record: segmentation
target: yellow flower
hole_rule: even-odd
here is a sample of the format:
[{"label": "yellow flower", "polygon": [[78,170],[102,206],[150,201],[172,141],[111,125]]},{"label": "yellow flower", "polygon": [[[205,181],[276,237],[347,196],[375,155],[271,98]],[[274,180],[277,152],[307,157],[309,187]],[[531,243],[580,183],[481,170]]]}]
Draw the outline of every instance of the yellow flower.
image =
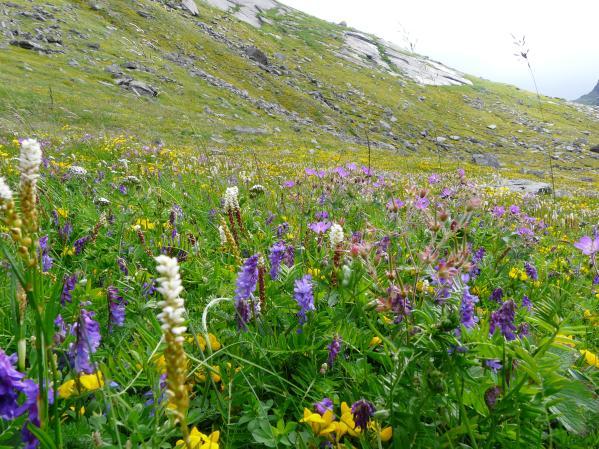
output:
[{"label": "yellow flower", "polygon": [[64,247],[62,254],[62,256],[68,255],[71,256],[75,254],[75,248],[73,247]]},{"label": "yellow flower", "polygon": [[571,335],[569,335],[557,334],[557,335],[555,339],[555,343],[562,346],[572,347],[573,348],[576,344]]},{"label": "yellow flower", "polygon": [[69,380],[64,383],[57,389],[59,397],[66,399],[74,395],[94,391],[104,386],[104,381],[102,372],[97,372],[97,373],[82,375],[79,378],[79,383],[81,387],[79,391],[76,380],[72,379]]},{"label": "yellow flower", "polygon": [[304,418],[299,421],[307,423],[309,424],[314,434],[318,436],[324,436],[336,431],[336,423],[334,423],[334,416],[332,410],[327,410],[323,415],[313,412],[306,408],[304,410]]},{"label": "yellow flower", "polygon": [[510,278],[515,279],[517,278],[519,274],[519,270],[515,267],[510,270],[509,275]]},{"label": "yellow flower", "polygon": [[[219,366],[213,365],[211,370],[210,371],[210,375],[212,379],[215,383],[217,383],[221,381],[220,371],[220,367]],[[201,369],[197,371],[195,375],[197,379],[201,382],[206,382],[207,378],[206,373],[204,369]]]},{"label": "yellow flower", "polygon": [[373,336],[369,344],[369,347],[372,347],[380,345],[382,342],[382,340],[377,336]]},{"label": "yellow flower", "polygon": [[67,218],[68,216],[68,210],[64,208],[57,208],[56,211],[59,216],[63,218]]},{"label": "yellow flower", "polygon": [[381,428],[380,424],[373,421],[370,421],[369,426],[370,429],[376,433],[382,442],[386,442],[390,440],[391,439],[393,434],[393,430],[390,426],[383,428]]},{"label": "yellow flower", "polygon": [[342,402],[341,407],[341,416],[338,423],[336,432],[337,436],[337,439],[341,439],[341,437],[347,433],[348,434],[355,437],[359,435],[361,430],[357,430],[353,415],[350,408],[346,402]]},{"label": "yellow flower", "polygon": [[521,281],[525,281],[528,279],[528,275],[525,272],[521,271],[520,274],[519,278]]},{"label": "yellow flower", "polygon": [[[189,437],[191,449],[219,449],[219,443],[220,431],[215,431],[208,436],[198,431],[197,427],[193,427],[190,433]],[[186,448],[185,442],[182,440],[178,440],[176,443],[176,448],[181,449]]]},{"label": "yellow flower", "polygon": [[146,218],[139,218],[141,219],[137,219],[134,226],[139,226],[145,230],[151,230],[155,228],[155,224],[151,222]]},{"label": "yellow flower", "polygon": [[584,357],[586,363],[597,368],[599,368],[599,357],[595,354],[587,350],[581,350],[580,352]]},{"label": "yellow flower", "polygon": [[[218,340],[216,336],[209,332],[208,336],[211,348],[214,351],[218,351],[222,346]],[[205,351],[207,346],[205,338],[203,335],[196,335],[197,342],[200,347],[202,351]],[[193,337],[189,337],[188,340],[189,342],[193,342]]]}]

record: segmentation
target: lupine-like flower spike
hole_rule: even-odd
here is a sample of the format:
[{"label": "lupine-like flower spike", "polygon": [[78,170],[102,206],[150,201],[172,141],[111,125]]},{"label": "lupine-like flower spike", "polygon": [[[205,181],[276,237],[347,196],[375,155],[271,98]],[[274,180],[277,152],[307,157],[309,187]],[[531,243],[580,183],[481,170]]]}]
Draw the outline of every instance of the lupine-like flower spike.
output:
[{"label": "lupine-like flower spike", "polygon": [[[19,159],[20,181],[20,197],[21,201],[20,206],[23,219],[23,226],[28,234],[32,234],[36,232],[38,227],[38,218],[36,206],[37,191],[36,188],[39,175],[39,168],[41,163],[42,155],[40,144],[34,139],[26,139],[21,144],[21,149]],[[31,235],[26,236],[31,238]]]},{"label": "lupine-like flower spike", "polygon": [[13,198],[13,194],[12,191],[8,185],[3,177],[0,177],[0,210],[4,209],[6,203],[12,202]]},{"label": "lupine-like flower spike", "polygon": [[186,385],[187,369],[186,355],[183,348],[184,336],[186,330],[184,314],[185,313],[184,302],[180,295],[183,290],[177,259],[161,255],[155,258],[158,272],[161,276],[157,279],[159,286],[156,290],[165,298],[157,304],[162,310],[158,315],[166,342],[166,348],[164,354],[166,363],[167,385],[167,393],[169,402],[177,420],[181,425],[184,435],[188,438],[187,428],[185,422],[185,416],[189,405],[188,390]]},{"label": "lupine-like flower spike", "polygon": [[329,235],[331,247],[335,249],[339,244],[343,242],[344,236],[343,229],[340,224],[334,223],[330,228]]}]

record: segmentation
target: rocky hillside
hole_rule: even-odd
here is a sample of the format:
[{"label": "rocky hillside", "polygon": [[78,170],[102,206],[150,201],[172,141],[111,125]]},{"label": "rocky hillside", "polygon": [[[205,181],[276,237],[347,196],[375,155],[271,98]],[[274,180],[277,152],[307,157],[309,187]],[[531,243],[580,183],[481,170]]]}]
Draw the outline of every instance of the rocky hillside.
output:
[{"label": "rocky hillside", "polygon": [[597,84],[592,91],[587,94],[582,96],[576,100],[576,102],[589,105],[598,106],[599,106],[599,82],[598,80]]},{"label": "rocky hillside", "polygon": [[250,147],[272,151],[334,149],[364,152],[366,144],[391,156],[432,155],[436,158],[473,162],[547,181],[547,160],[551,154],[559,177],[594,190],[591,173],[599,168],[599,155],[591,151],[599,142],[599,109],[543,97],[541,112],[534,96],[511,86],[478,79],[354,29],[322,21],[270,0],[198,0],[76,1],[0,0],[0,134],[29,133],[54,134],[75,129],[95,134],[132,133],[143,140],[217,148]]}]

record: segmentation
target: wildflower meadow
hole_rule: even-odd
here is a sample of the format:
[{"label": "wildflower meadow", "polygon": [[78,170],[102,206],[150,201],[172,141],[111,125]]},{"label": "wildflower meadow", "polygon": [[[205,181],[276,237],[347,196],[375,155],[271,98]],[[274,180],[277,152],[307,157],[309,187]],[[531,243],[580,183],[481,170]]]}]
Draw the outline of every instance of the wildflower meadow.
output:
[{"label": "wildflower meadow", "polygon": [[524,195],[493,186],[490,174],[465,166],[416,161],[417,169],[389,165],[384,158],[346,152],[337,157],[252,155],[147,145],[128,137],[92,138],[87,135],[78,140],[60,141],[42,137],[3,141],[0,174],[0,448],[157,448],[202,449],[235,448],[590,448],[599,447],[599,213],[597,198]]}]

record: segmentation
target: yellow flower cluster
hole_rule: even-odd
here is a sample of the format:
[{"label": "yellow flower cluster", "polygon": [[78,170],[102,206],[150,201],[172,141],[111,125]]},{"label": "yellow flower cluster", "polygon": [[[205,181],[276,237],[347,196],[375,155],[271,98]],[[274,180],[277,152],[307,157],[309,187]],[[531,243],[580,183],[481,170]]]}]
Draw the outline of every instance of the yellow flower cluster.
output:
[{"label": "yellow flower cluster", "polygon": [[[314,435],[327,438],[332,441],[340,441],[343,436],[348,435],[352,437],[357,437],[362,433],[362,429],[356,426],[351,409],[346,402],[342,402],[341,407],[341,415],[337,421],[332,410],[328,410],[322,415],[304,407],[304,417],[299,421],[309,425]],[[368,427],[384,442],[389,441],[393,433],[391,427],[381,428],[378,424],[371,421]]]},{"label": "yellow flower cluster", "polygon": [[187,448],[183,440],[178,440],[176,443],[176,449],[219,449],[219,443],[220,431],[214,431],[208,436],[198,431],[197,427],[193,427],[189,435],[190,448]]},{"label": "yellow flower cluster", "polygon": [[518,279],[521,281],[525,281],[529,278],[526,272],[520,268],[514,267],[510,270],[509,275],[510,279]]},{"label": "yellow flower cluster", "polygon": [[79,395],[87,392],[91,392],[101,388],[104,386],[104,380],[102,372],[98,371],[97,373],[82,375],[77,379],[70,379],[63,383],[57,390],[59,397],[65,399],[69,398],[75,395]]}]

